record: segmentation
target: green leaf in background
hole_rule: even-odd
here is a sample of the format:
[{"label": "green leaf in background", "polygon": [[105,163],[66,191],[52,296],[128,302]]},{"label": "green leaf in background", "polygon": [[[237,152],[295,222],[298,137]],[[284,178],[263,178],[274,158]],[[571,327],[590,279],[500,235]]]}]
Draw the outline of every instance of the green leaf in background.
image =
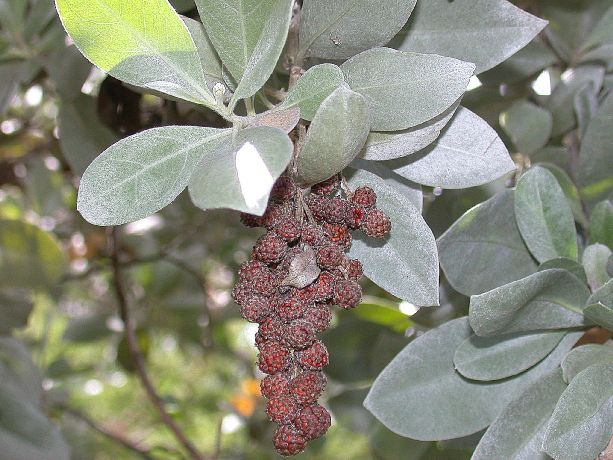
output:
[{"label": "green leaf in background", "polygon": [[541,271],[549,269],[562,269],[570,272],[571,273],[587,285],[587,276],[583,267],[580,263],[575,260],[567,258],[561,257],[548,260],[544,262],[538,266],[538,271]]},{"label": "green leaf in background", "polygon": [[610,173],[613,168],[613,132],[610,128],[613,123],[613,94],[610,94],[602,103],[596,115],[589,125],[581,146],[579,160],[578,181],[581,195],[590,203],[594,203],[607,197],[613,189],[613,178]]},{"label": "green leaf in background", "polygon": [[36,226],[21,220],[0,219],[0,287],[42,289],[52,288],[59,280],[67,267],[67,261],[63,250],[55,237]]},{"label": "green leaf in background", "polygon": [[121,140],[106,150],[92,162],[85,172],[80,183],[77,208],[88,222],[98,225],[116,225],[137,220],[157,212],[174,200],[186,186],[196,166],[204,156],[215,152],[220,142],[229,137],[232,130],[198,127],[167,126],[148,130]]},{"label": "green leaf in background", "polygon": [[585,307],[584,312],[585,316],[591,320],[595,323],[600,325],[606,328],[610,331],[613,330],[613,306],[600,303],[595,303]]},{"label": "green leaf in background", "polygon": [[545,168],[554,175],[563,192],[572,211],[576,222],[580,223],[583,227],[589,227],[588,222],[580,199],[579,192],[576,186],[565,170],[555,164],[547,162],[539,162],[539,165]]},{"label": "green leaf in background", "polygon": [[15,94],[17,93],[21,82],[27,75],[28,71],[26,63],[19,61],[0,62],[0,81],[2,81],[2,85],[0,85],[0,115],[4,115]]},{"label": "green leaf in background", "polygon": [[569,383],[581,372],[594,364],[607,363],[613,363],[613,346],[609,345],[590,344],[586,344],[573,349],[565,358],[561,365],[565,381]]},{"label": "green leaf in background", "polygon": [[589,235],[589,239],[590,243],[600,243],[609,247],[609,249],[613,250],[613,204],[609,199],[596,204],[592,210],[590,218]]},{"label": "green leaf in background", "polygon": [[604,74],[604,67],[593,65],[585,65],[575,68],[568,69],[565,73],[564,77],[555,87],[550,97],[546,99],[544,106],[552,115],[553,119],[552,135],[555,137],[565,133],[576,126],[576,117],[574,109],[574,99],[576,94],[587,84],[591,84],[595,90],[599,90],[602,85]]},{"label": "green leaf in background", "polygon": [[29,401],[17,394],[15,390],[6,386],[3,381],[0,385],[0,405],[2,409],[0,416],[0,447],[3,456],[8,459],[31,460],[68,460],[70,456],[70,449],[62,437],[58,428]]},{"label": "green leaf in background", "polygon": [[[350,317],[341,321],[335,328],[324,333],[321,338],[330,352],[332,365],[328,369],[327,375],[334,380],[345,383],[354,382],[363,382],[369,380],[380,372],[391,359],[405,346],[408,341],[407,337],[390,331],[387,327],[371,322],[363,321],[352,315]],[[355,334],[356,330],[360,330],[360,334]]]},{"label": "green leaf in background", "polygon": [[70,342],[81,343],[94,342],[113,334],[106,324],[111,314],[107,313],[92,313],[72,319],[71,319],[64,331],[62,339]]},{"label": "green leaf in background", "polygon": [[595,291],[603,287],[611,277],[608,273],[607,268],[607,263],[609,258],[612,254],[612,251],[606,246],[598,243],[587,246],[584,251],[582,257],[582,263],[585,270],[590,288]]},{"label": "green leaf in background", "polygon": [[392,161],[392,167],[397,174],[410,180],[424,185],[437,186],[448,189],[465,188],[484,184],[492,181],[515,169],[515,165],[502,141],[494,130],[483,120],[468,109],[460,107],[436,141],[422,151],[413,154],[408,157]]},{"label": "green leaf in background", "polygon": [[[396,460],[400,458],[404,460],[418,460],[427,459],[427,453],[434,444],[430,442],[417,441],[399,436],[388,429],[383,425],[378,422],[374,428],[370,430],[369,437],[370,444],[378,460]],[[461,460],[457,458],[453,460]]]},{"label": "green leaf in background", "polygon": [[506,334],[494,337],[481,337],[474,335],[464,341],[456,350],[454,357],[454,367],[465,377],[475,380],[483,381],[498,380],[518,374],[531,367],[546,357],[558,344],[566,332],[555,332],[525,333]]},{"label": "green leaf in background", "polygon": [[413,324],[409,317],[405,314],[399,311],[398,306],[386,299],[369,296],[364,296],[358,308],[352,311],[359,317],[364,320],[388,327],[396,332],[403,333]]},{"label": "green leaf in background", "polygon": [[510,138],[519,152],[527,154],[533,153],[546,145],[551,135],[552,127],[552,115],[546,110],[526,100],[519,100],[512,105],[509,109],[500,115],[500,124],[503,129]]},{"label": "green leaf in background", "polygon": [[357,155],[363,146],[369,131],[369,118],[366,103],[363,97],[343,84],[329,95],[322,103],[314,117],[297,160],[297,181],[306,186],[311,185],[326,179],[345,168]]},{"label": "green leaf in background", "polygon": [[344,77],[342,72],[339,67],[333,64],[326,63],[311,67],[306,73],[299,78],[295,84],[289,91],[285,99],[279,107],[288,108],[296,106],[300,108],[300,117],[306,120],[312,120],[321,104],[326,98],[344,82]]},{"label": "green leaf in background", "polygon": [[557,460],[591,460],[597,457],[600,452],[604,450],[613,435],[613,363],[593,365],[579,373],[571,382],[560,398],[554,411],[548,426],[543,444],[543,450]]},{"label": "green leaf in background", "polygon": [[611,5],[609,0],[541,0],[539,4],[540,14],[549,21],[549,26],[545,31],[547,38],[557,53],[561,56],[564,61],[569,62],[577,59],[577,54],[608,9]]},{"label": "green leaf in background", "polygon": [[262,215],[266,208],[269,194],[275,181],[285,169],[291,160],[293,144],[285,132],[277,128],[262,126],[239,131],[229,138],[210,155],[205,155],[197,166],[189,182],[189,193],[194,204],[202,209],[230,208],[258,215]]},{"label": "green leaf in background", "polygon": [[542,70],[554,64],[558,61],[557,57],[551,49],[541,40],[535,39],[508,59],[504,61],[492,69],[479,75],[479,80],[483,83],[489,85],[498,85],[502,83],[514,83],[522,81],[533,76]]},{"label": "green leaf in background", "polygon": [[[182,15],[181,18],[188,30],[196,46],[205,78],[210,90],[216,82],[224,83],[223,72],[223,67],[215,49],[202,23]],[[192,7],[194,6],[192,1]]]},{"label": "green leaf in background", "polygon": [[96,0],[84,3],[79,0],[56,0],[56,6],[64,27],[82,53],[93,63],[116,78],[133,85],[150,89],[201,104],[212,105],[216,103],[208,90],[196,47],[184,23],[166,0],[146,0],[142,2],[124,4],[115,0]]},{"label": "green leaf in background", "polygon": [[49,53],[42,56],[42,62],[51,79],[55,87],[61,96],[63,102],[71,101],[79,97],[83,96],[81,90],[91,71],[92,67],[91,63],[83,56],[75,46],[67,47],[56,47]]},{"label": "green leaf in background", "polygon": [[40,372],[33,362],[28,351],[22,343],[12,338],[0,338],[0,408],[0,450],[3,458],[19,460],[66,460],[70,459],[69,448],[63,439],[58,428],[44,415],[38,410],[42,397],[42,381]]},{"label": "green leaf in background", "polygon": [[515,195],[515,214],[519,230],[527,246],[536,259],[542,262],[558,257],[566,257],[577,260],[578,256],[577,238],[573,215],[563,192],[554,175],[542,167],[535,166],[522,175],[517,184]]},{"label": "green leaf in background", "polygon": [[365,170],[357,170],[348,180],[350,187],[354,189],[362,185],[370,186],[377,193],[377,207],[389,216],[392,226],[390,234],[385,240],[370,238],[361,234],[355,237],[349,254],[352,258],[356,258],[362,261],[365,275],[375,283],[393,295],[418,306],[438,305],[438,260],[434,236],[421,215],[408,198],[377,176]]},{"label": "green leaf in background", "polygon": [[535,273],[525,278],[510,283],[482,294],[471,297],[469,315],[472,328],[479,336],[490,336],[503,333],[579,327],[585,324],[582,311],[589,294],[588,287],[568,271],[557,269],[550,269]]},{"label": "green leaf in background", "polygon": [[473,64],[441,56],[398,51],[388,48],[375,48],[361,53],[342,64],[341,68],[350,87],[365,97],[369,107],[371,118],[371,128],[376,131],[392,131],[401,130],[419,125],[439,115],[452,106],[464,92],[474,69]]},{"label": "green leaf in background", "polygon": [[301,55],[331,59],[345,59],[371,48],[384,45],[403,27],[416,4],[416,0],[391,0],[384,2],[375,2],[371,0],[305,0],[303,6],[301,14],[299,34],[300,51]]},{"label": "green leaf in background", "polygon": [[487,70],[502,62],[527,44],[547,25],[546,21],[531,15],[516,7],[506,0],[467,0],[452,2],[445,0],[419,1],[410,20],[389,45],[402,50],[451,56],[469,62],[475,63],[477,73]]},{"label": "green leaf in background", "polygon": [[442,269],[450,283],[455,289],[466,295],[479,294],[499,286],[535,273],[537,267],[524,244],[516,224],[514,214],[514,200],[513,191],[505,190],[468,211],[449,228],[438,240],[438,245]]},{"label": "green leaf in background", "polygon": [[515,377],[495,382],[475,382],[464,378],[453,368],[453,359],[456,349],[474,333],[465,317],[450,321],[435,329],[429,331],[408,344],[388,365],[374,382],[364,404],[382,423],[397,434],[417,440],[437,440],[461,437],[480,431],[492,422],[508,403],[539,378],[555,369],[581,334],[577,333],[568,334],[548,357],[529,370]]},{"label": "green leaf in background", "polygon": [[58,124],[60,132],[59,140],[62,154],[73,172],[77,175],[82,176],[86,169],[97,156],[117,140],[117,136],[99,121],[94,98],[83,94],[70,101],[62,100],[58,118]]},{"label": "green leaf in background", "polygon": [[473,460],[503,459],[508,460],[549,460],[548,456],[540,451],[546,427],[550,417],[561,395],[566,388],[561,371],[557,369],[551,373],[545,374],[528,387],[505,408],[490,426],[480,441],[472,456]]},{"label": "green leaf in background", "polygon": [[2,320],[0,323],[0,334],[10,334],[12,330],[26,326],[30,314],[33,308],[33,303],[27,292],[19,289],[8,288],[0,291],[0,317]]},{"label": "green leaf in background", "polygon": [[392,132],[378,132],[374,131],[369,134],[364,148],[361,157],[366,160],[389,160],[406,156],[422,150],[430,144],[440,135],[441,131],[449,121],[459,106],[460,100],[458,99],[451,107],[433,119],[414,127],[405,130]]},{"label": "green leaf in background", "polygon": [[37,405],[41,402],[43,397],[42,380],[42,376],[40,370],[33,362],[29,351],[21,341],[11,337],[0,337],[0,381],[6,388],[10,387],[23,398]]},{"label": "green leaf in background", "polygon": [[583,44],[582,49],[584,50],[592,48],[602,44],[613,42],[613,7],[610,7],[606,12],[599,20],[595,27],[591,31],[589,36]]},{"label": "green leaf in background", "polygon": [[591,120],[598,110],[598,98],[599,88],[596,88],[593,83],[589,82],[584,85],[576,92],[573,103],[575,112],[577,119],[577,123],[579,130],[578,134],[580,138],[583,138]]},{"label": "green leaf in background", "polygon": [[239,99],[244,99],[253,95],[264,85],[273,72],[284,46],[287,37],[293,6],[293,0],[277,0],[274,4],[269,17],[261,29],[259,38],[244,68],[243,74],[238,80],[238,84],[229,107],[234,106]]}]

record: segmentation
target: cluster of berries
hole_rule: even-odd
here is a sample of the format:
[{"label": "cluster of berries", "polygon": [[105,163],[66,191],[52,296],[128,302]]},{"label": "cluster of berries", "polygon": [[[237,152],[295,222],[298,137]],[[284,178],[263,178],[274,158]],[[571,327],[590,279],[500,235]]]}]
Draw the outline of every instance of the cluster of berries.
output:
[{"label": "cluster of berries", "polygon": [[326,386],[326,378],[322,371],[329,361],[327,347],[315,336],[329,327],[332,316],[329,306],[334,304],[347,310],[356,307],[361,300],[361,289],[358,282],[363,273],[360,261],[347,258],[345,254],[353,240],[349,230],[360,229],[371,237],[384,237],[390,230],[390,222],[386,215],[375,208],[376,194],[369,187],[360,187],[346,197],[340,197],[340,175],[335,176],[312,187],[310,194],[305,195],[286,174],[275,182],[267,209],[261,217],[241,214],[242,223],[250,227],[263,227],[268,230],[255,244],[251,259],[240,267],[238,281],[232,293],[244,319],[259,324],[255,342],[259,352],[258,367],[266,376],[261,383],[261,393],[267,400],[266,412],[271,420],[279,424],[273,436],[273,443],[278,453],[285,456],[294,455],[304,450],[308,442],[323,435],[332,423],[329,412],[316,402]]}]

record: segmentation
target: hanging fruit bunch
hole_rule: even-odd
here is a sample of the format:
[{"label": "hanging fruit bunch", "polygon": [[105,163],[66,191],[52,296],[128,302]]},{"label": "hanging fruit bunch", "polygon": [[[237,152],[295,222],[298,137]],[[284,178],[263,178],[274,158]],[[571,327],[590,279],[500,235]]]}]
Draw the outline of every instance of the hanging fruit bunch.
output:
[{"label": "hanging fruit bunch", "polygon": [[370,237],[383,238],[390,232],[390,219],[376,207],[376,194],[370,187],[360,187],[351,192],[342,177],[338,174],[306,190],[299,189],[288,175],[281,176],[274,185],[266,211],[261,217],[242,213],[241,220],[247,227],[263,227],[268,230],[255,244],[251,259],[240,267],[238,281],[232,294],[244,318],[259,325],[255,343],[259,351],[258,367],[266,376],[261,383],[261,393],[267,400],[266,412],[271,420],[279,425],[273,436],[274,448],[282,455],[294,455],[304,450],[308,442],[322,436],[330,426],[331,418],[327,410],[316,402],[327,384],[323,369],[329,362],[328,350],[316,336],[328,328],[333,317],[329,307],[335,305],[348,310],[360,304],[362,292],[358,282],[362,275],[362,265],[359,260],[347,258],[346,254],[352,243],[351,230],[360,230]]}]

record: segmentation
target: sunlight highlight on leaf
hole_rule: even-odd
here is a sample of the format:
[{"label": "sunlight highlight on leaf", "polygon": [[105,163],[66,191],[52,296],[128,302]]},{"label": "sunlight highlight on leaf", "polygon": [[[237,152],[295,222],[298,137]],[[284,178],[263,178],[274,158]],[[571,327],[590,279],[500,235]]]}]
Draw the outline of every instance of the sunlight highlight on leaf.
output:
[{"label": "sunlight highlight on leaf", "polygon": [[250,208],[256,208],[261,201],[266,199],[274,183],[274,179],[267,167],[256,147],[251,142],[247,142],[237,151],[236,158],[236,167],[240,186],[246,205]]}]

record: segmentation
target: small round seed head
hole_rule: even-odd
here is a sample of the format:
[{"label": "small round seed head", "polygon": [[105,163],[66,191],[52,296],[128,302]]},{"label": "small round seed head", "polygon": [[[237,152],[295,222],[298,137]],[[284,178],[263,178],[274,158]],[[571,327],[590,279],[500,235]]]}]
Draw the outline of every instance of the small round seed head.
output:
[{"label": "small round seed head", "polygon": [[322,370],[329,362],[329,357],[327,349],[323,343],[318,340],[313,343],[309,348],[296,353],[298,364],[304,369],[318,371]]},{"label": "small round seed head", "polygon": [[307,444],[307,440],[301,432],[297,428],[292,425],[280,425],[273,434],[273,445],[278,453],[283,456],[293,456],[303,451]]},{"label": "small round seed head", "polygon": [[331,417],[328,411],[323,407],[317,404],[313,404],[302,408],[298,416],[296,417],[294,422],[296,427],[302,433],[303,433],[306,439],[311,440],[315,439],[324,435],[331,425]]},{"label": "small round seed head", "polygon": [[315,340],[315,331],[313,327],[309,322],[302,320],[291,321],[286,330],[286,334],[284,339],[284,343],[291,348],[295,350],[303,349],[311,345]]},{"label": "small round seed head", "polygon": [[285,241],[274,233],[268,232],[257,241],[254,247],[254,254],[257,259],[267,264],[280,262],[283,258],[288,249],[287,244]]},{"label": "small round seed head", "polygon": [[365,220],[361,226],[362,231],[368,236],[376,238],[382,238],[390,232],[391,228],[391,223],[389,218],[381,210],[373,209],[368,212]]},{"label": "small round seed head", "polygon": [[285,373],[281,372],[276,374],[267,376],[261,381],[260,386],[261,395],[268,399],[278,396],[283,395],[289,394],[290,377]]},{"label": "small round seed head", "polygon": [[331,245],[324,246],[319,249],[316,254],[317,263],[321,269],[331,269],[340,266],[344,258],[345,258],[344,253],[338,246],[329,244]]},{"label": "small round seed head", "polygon": [[299,406],[296,400],[291,395],[277,395],[269,399],[266,406],[266,412],[271,421],[281,424],[287,424],[292,422],[298,414],[299,410]]},{"label": "small round seed head", "polygon": [[332,318],[332,314],[328,306],[322,303],[318,303],[314,306],[306,309],[303,318],[304,320],[310,323],[315,330],[316,334],[325,331],[329,326],[331,322]]},{"label": "small round seed head", "polygon": [[376,195],[373,189],[367,186],[363,186],[357,188],[352,196],[351,201],[358,206],[369,209],[374,207],[376,203]]},{"label": "small round seed head", "polygon": [[345,309],[350,309],[356,307],[361,301],[362,292],[359,285],[356,281],[349,279],[351,280],[338,280],[334,288],[334,294],[332,300],[333,303]]},{"label": "small round seed head", "polygon": [[315,403],[325,388],[326,386],[327,380],[323,372],[317,371],[306,371],[299,374],[290,381],[288,389],[289,393],[302,405]]},{"label": "small round seed head", "polygon": [[291,357],[290,350],[278,342],[270,340],[262,344],[260,348],[260,352],[258,358],[258,367],[263,373],[270,374],[274,374],[283,370],[289,366]]}]

